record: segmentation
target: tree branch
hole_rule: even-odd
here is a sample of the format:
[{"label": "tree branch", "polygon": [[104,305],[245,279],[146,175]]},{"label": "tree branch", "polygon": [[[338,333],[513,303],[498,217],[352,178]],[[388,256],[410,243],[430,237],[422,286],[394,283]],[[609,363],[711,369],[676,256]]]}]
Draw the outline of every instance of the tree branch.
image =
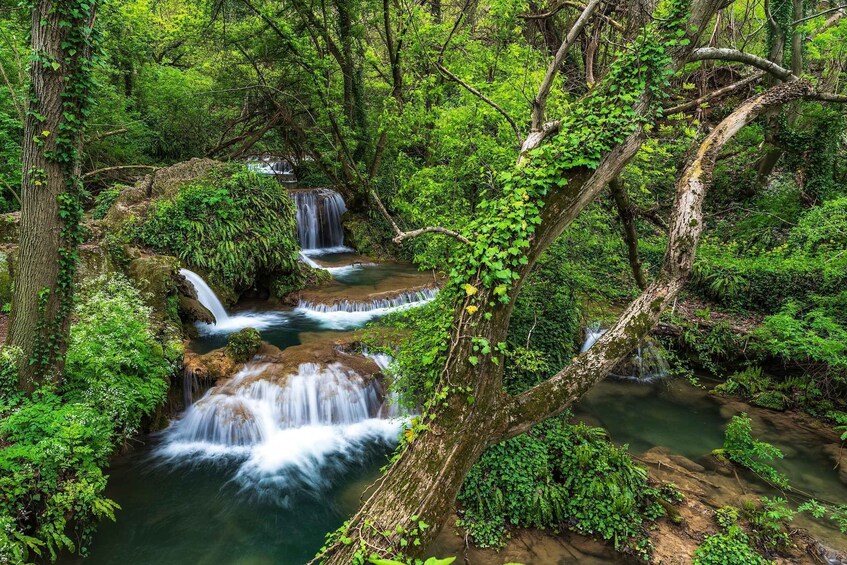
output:
[{"label": "tree branch", "polygon": [[627,247],[629,261],[633,276],[640,290],[644,290],[647,286],[647,282],[643,270],[638,248],[638,237],[635,225],[633,211],[629,196],[619,176],[609,183],[609,188],[616,206],[621,223],[623,239]]},{"label": "tree branch", "polygon": [[376,203],[381,213],[388,221],[397,235],[393,240],[397,245],[408,239],[414,238],[427,233],[438,233],[452,237],[465,244],[471,244],[469,239],[457,232],[442,227],[434,226],[417,229],[409,232],[402,231],[388,212],[379,196],[375,190],[371,189],[370,194]]},{"label": "tree branch", "polygon": [[690,109],[698,107],[705,103],[735,91],[759,80],[765,75],[765,71],[760,71],[739,81],[708,93],[701,97],[696,99],[673,107],[667,108],[662,110],[664,116],[667,116],[686,111]]},{"label": "tree branch", "polygon": [[546,103],[555,76],[570,48],[582,32],[589,20],[600,4],[602,0],[590,0],[587,5],[569,31],[550,63],[533,102],[531,132],[540,131],[544,122]]},{"label": "tree branch", "polygon": [[786,81],[796,77],[792,74],[790,70],[784,68],[777,64],[756,55],[729,48],[722,48],[702,47],[694,50],[688,59],[689,62],[707,60],[719,60],[744,63],[760,69],[782,80]]},{"label": "tree branch", "polygon": [[512,117],[501,107],[478,90],[467,83],[448,70],[443,63],[445,50],[459,26],[463,18],[468,5],[468,1],[463,8],[440,51],[438,58],[436,62],[436,67],[444,76],[460,85],[472,94],[490,106],[503,116],[512,127],[518,140],[518,145],[523,145],[523,137],[518,126]]},{"label": "tree branch", "polygon": [[116,166],[103,168],[94,170],[84,174],[80,177],[84,179],[103,173],[122,170],[143,169],[149,170],[156,171],[160,169],[160,167],[144,165],[127,165],[125,166]]},{"label": "tree branch", "polygon": [[[564,1],[547,12],[536,14],[526,14],[518,16],[524,19],[530,20],[539,19],[546,19],[554,16],[565,7],[572,7],[580,10],[584,10],[585,6],[576,2]],[[624,31],[624,26],[620,23],[605,14],[601,13],[598,15],[608,22],[613,27],[619,31]]]},{"label": "tree branch", "polygon": [[505,402],[501,432],[493,441],[511,438],[525,432],[534,424],[561,413],[595,384],[606,376],[646,335],[656,324],[662,312],[683,286],[693,265],[697,243],[703,230],[703,204],[719,151],[736,133],[768,109],[796,100],[808,94],[811,87],[806,81],[796,80],[777,85],[764,93],[747,101],[721,122],[702,142],[692,163],[688,165],[678,181],[671,229],[662,268],[656,280],[634,301],[627,308],[611,329],[586,352],[581,354],[568,366],[548,380]]}]

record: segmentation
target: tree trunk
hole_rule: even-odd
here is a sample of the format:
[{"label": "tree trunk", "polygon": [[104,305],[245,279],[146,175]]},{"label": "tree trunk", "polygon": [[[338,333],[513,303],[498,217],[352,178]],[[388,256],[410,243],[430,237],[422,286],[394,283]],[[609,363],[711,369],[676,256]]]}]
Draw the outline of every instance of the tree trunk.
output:
[{"label": "tree trunk", "polygon": [[620,178],[615,178],[609,185],[621,222],[622,235],[627,247],[629,262],[634,278],[640,290],[644,290],[647,286],[647,284],[639,254],[638,245],[638,238],[634,220],[634,216],[628,194]]},{"label": "tree trunk", "polygon": [[[494,309],[490,321],[477,317],[470,324],[465,301],[455,307],[455,328],[444,373],[449,386],[464,393],[448,395],[443,405],[392,465],[362,509],[348,522],[340,539],[315,559],[327,564],[344,565],[375,555],[386,557],[404,553],[421,554],[442,527],[468,470],[488,445],[526,432],[535,424],[562,412],[601,379],[647,335],[657,322],[661,313],[681,289],[693,265],[696,246],[703,229],[702,207],[719,151],[727,141],[764,111],[797,99],[810,91],[807,82],[793,81],[773,88],[741,105],[708,135],[678,181],[668,245],[659,277],[628,307],[611,329],[590,349],[550,379],[517,396],[509,398],[501,387],[502,363],[493,363],[493,354],[470,363],[473,352],[470,335],[485,337],[491,344],[504,341],[515,296],[509,305]],[[599,165],[600,179],[595,172],[581,185],[580,192],[593,190],[598,182],[609,183],[608,174],[616,175],[625,151]],[[484,288],[475,302],[486,305],[495,295]],[[421,520],[432,527],[422,528]]]},{"label": "tree trunk", "polygon": [[[88,13],[68,15],[67,8],[60,8],[58,0],[40,0],[34,4],[32,15],[32,48],[38,59],[31,63],[31,107],[26,119],[23,147],[23,162],[21,222],[19,257],[15,271],[15,285],[7,344],[21,348],[29,362],[22,366],[19,376],[19,388],[30,393],[41,380],[58,379],[62,369],[72,297],[72,281],[76,244],[75,227],[79,219],[72,216],[63,221],[62,199],[72,207],[75,202],[79,170],[78,148],[81,140],[81,128],[68,124],[68,116],[79,121],[86,92],[70,92],[74,85],[69,86],[90,56],[90,49],[74,41],[73,34],[83,26],[93,26],[95,8],[93,2]],[[78,49],[75,55],[66,56],[63,48],[71,43]]]}]

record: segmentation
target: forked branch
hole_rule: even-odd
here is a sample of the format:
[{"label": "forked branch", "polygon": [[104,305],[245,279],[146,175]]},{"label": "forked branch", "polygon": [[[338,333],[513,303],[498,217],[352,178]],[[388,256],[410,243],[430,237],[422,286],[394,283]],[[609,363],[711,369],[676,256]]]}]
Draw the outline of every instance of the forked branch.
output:
[{"label": "forked branch", "polygon": [[611,329],[586,352],[581,354],[568,366],[548,380],[505,402],[500,431],[492,440],[494,442],[524,433],[535,423],[560,414],[595,384],[606,376],[626,355],[630,353],[656,324],[662,312],[675,297],[686,281],[694,262],[696,247],[703,230],[703,204],[719,151],[736,133],[768,109],[799,99],[809,94],[811,87],[805,80],[794,80],[776,86],[745,102],[719,124],[702,142],[695,157],[682,174],[678,182],[668,243],[662,267],[658,276],[624,312]]}]

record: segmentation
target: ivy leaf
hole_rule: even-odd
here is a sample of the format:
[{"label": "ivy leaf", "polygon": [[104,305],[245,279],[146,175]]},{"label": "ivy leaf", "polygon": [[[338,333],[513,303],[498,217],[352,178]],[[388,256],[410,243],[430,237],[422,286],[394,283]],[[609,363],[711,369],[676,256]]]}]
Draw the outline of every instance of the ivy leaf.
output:
[{"label": "ivy leaf", "polygon": [[464,289],[465,291],[467,296],[471,296],[475,295],[478,291],[478,289],[474,286],[470,284],[466,284],[464,285]]}]

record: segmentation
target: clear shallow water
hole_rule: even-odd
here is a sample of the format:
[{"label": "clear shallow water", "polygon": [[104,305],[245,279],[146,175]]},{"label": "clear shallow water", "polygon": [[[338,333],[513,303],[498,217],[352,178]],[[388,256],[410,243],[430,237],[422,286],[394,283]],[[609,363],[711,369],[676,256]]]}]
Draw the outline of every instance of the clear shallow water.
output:
[{"label": "clear shallow water", "polygon": [[117,513],[117,522],[102,522],[94,539],[90,557],[86,559],[70,558],[59,560],[64,564],[109,565],[118,563],[138,565],[225,565],[302,564],[309,560],[323,543],[325,533],[336,529],[357,506],[360,493],[377,477],[379,467],[386,462],[386,449],[380,446],[366,446],[367,456],[365,463],[348,467],[341,473],[325,475],[331,485],[318,496],[308,489],[290,492],[285,498],[277,498],[272,491],[245,489],[231,480],[237,470],[237,462],[224,460],[214,464],[206,463],[169,469],[151,455],[150,445],[114,462],[106,494],[124,508]]},{"label": "clear shallow water", "polygon": [[[738,408],[747,412],[753,418],[753,435],[758,439],[771,443],[783,451],[784,459],[772,461],[773,466],[786,475],[793,487],[830,503],[847,505],[847,486],[839,478],[833,462],[824,451],[824,440],[817,432],[799,426],[786,415],[744,405],[722,405],[701,389],[695,388],[682,380],[668,380],[645,384],[609,379],[594,387],[573,409],[575,417],[590,424],[604,427],[616,444],[628,444],[631,453],[641,454],[655,447],[664,447],[695,462],[709,456],[713,449],[722,447],[725,427]],[[796,524],[809,530],[826,544],[835,549],[847,552],[847,537],[839,532],[831,522],[800,516]],[[751,478],[761,496],[787,496]],[[802,497],[787,493],[796,504],[803,501]]]}]

